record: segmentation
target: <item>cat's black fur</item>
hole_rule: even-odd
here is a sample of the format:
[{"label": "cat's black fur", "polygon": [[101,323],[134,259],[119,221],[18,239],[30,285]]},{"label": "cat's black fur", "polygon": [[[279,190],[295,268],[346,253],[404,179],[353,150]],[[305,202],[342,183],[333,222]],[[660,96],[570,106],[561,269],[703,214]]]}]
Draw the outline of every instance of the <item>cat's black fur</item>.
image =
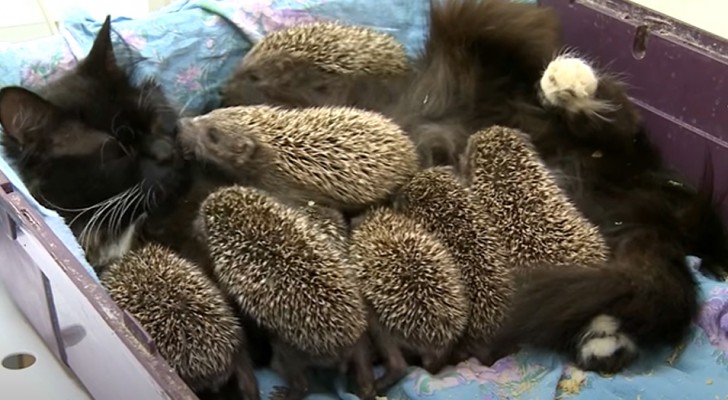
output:
[{"label": "cat's black fur", "polygon": [[[151,79],[138,86],[132,84],[133,59],[119,61],[114,51],[110,18],[106,18],[87,57],[56,80],[34,91],[19,87],[6,87],[0,90],[0,122],[3,128],[2,143],[9,160],[15,167],[35,198],[45,206],[59,212],[83,246],[90,263],[99,270],[136,245],[151,242],[163,244],[208,271],[210,267],[205,246],[195,240],[191,223],[195,218],[199,205],[209,192],[229,183],[213,170],[186,160],[177,142],[178,114],[169,104],[160,87]],[[123,233],[134,224],[132,239],[124,246],[119,246]],[[229,396],[240,397],[238,386],[231,382]],[[119,196],[138,186],[139,190],[125,200]],[[198,393],[203,398],[219,398],[215,393]],[[113,203],[101,203],[110,198],[121,199]]]},{"label": "cat's black fur", "polygon": [[[547,104],[538,86],[547,65],[560,49],[558,20],[550,10],[501,0],[449,0],[432,4],[429,36],[423,53],[414,63],[413,74],[400,78],[333,75],[313,67],[287,62],[288,69],[263,66],[235,79],[245,79],[246,92],[227,96],[226,105],[265,103],[289,107],[317,105],[353,105],[382,112],[400,123],[417,145],[424,165],[457,164],[471,134],[481,128],[493,125],[511,126],[529,133],[540,154],[583,213],[600,228],[612,249],[612,260],[591,270],[577,266],[545,267],[520,288],[509,320],[489,349],[512,349],[523,343],[566,352],[585,370],[618,371],[635,358],[639,347],[680,342],[698,311],[697,286],[683,259],[688,255],[703,257],[702,270],[722,278],[728,271],[728,239],[712,198],[712,175],[697,190],[688,186],[664,166],[658,150],[652,145],[636,110],[617,81],[602,76],[594,98],[609,108],[577,111]],[[612,350],[596,356],[586,353],[593,338],[606,336]]]},{"label": "cat's black fur", "polygon": [[[45,206],[59,212],[81,243],[91,264],[99,269],[128,250],[135,236],[128,228],[139,225],[145,217],[171,205],[188,184],[186,165],[175,141],[177,129],[177,114],[169,105],[159,85],[150,79],[137,86],[130,83],[130,71],[117,61],[112,43],[110,19],[106,18],[87,57],[76,66],[45,86],[33,91],[19,87],[6,87],[0,90],[0,122],[3,128],[2,143],[8,159],[15,167],[33,195]],[[118,200],[103,203],[112,197]]]}]

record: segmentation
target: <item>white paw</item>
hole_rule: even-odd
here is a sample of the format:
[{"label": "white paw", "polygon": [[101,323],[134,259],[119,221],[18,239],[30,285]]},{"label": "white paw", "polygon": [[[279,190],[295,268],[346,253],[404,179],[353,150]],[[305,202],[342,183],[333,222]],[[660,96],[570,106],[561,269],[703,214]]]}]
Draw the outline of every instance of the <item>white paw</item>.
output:
[{"label": "white paw", "polygon": [[596,92],[599,82],[598,76],[592,67],[585,61],[576,57],[566,55],[558,57],[549,63],[540,80],[540,85],[544,101],[550,105],[563,108],[570,112],[589,111],[595,103],[593,97]]},{"label": "white paw", "polygon": [[596,334],[607,335],[614,335],[617,331],[619,327],[619,321],[613,317],[603,314],[594,318],[591,322],[588,330],[586,335],[592,335]]},{"label": "white paw", "polygon": [[607,336],[598,338],[594,338],[589,340],[583,344],[580,350],[580,359],[585,363],[594,358],[606,358],[611,357],[620,350],[624,349],[628,352],[632,353],[636,351],[636,346],[634,342],[626,336],[622,334],[618,334],[615,336]]},{"label": "white paw", "polygon": [[636,352],[637,346],[629,337],[623,334],[618,331],[620,323],[617,319],[607,315],[599,315],[592,320],[586,332],[584,333],[579,353],[579,357],[582,363],[588,363],[590,359],[602,359],[611,357],[619,351],[623,349],[628,353],[632,353]]}]

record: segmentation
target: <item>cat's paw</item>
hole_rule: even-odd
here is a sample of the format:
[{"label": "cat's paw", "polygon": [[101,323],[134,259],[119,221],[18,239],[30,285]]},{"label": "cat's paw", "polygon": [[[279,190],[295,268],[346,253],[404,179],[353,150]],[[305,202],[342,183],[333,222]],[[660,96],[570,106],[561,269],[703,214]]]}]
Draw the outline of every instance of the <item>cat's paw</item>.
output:
[{"label": "cat's paw", "polygon": [[597,103],[594,99],[599,83],[599,79],[593,68],[584,60],[573,56],[563,55],[551,61],[544,72],[540,81],[540,89],[543,102],[547,105],[562,108],[570,112],[590,112]]},{"label": "cat's paw", "polygon": [[599,315],[593,319],[589,327],[585,332],[579,345],[576,362],[577,366],[584,370],[605,373],[615,373],[621,370],[637,358],[638,346],[625,334],[620,331],[620,322],[616,318],[606,315]]}]

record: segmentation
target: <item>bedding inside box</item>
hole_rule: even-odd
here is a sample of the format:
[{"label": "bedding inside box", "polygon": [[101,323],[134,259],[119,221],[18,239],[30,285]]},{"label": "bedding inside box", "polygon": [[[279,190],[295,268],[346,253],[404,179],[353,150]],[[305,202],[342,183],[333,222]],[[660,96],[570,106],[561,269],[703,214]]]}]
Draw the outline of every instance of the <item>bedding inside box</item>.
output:
[{"label": "bedding inside box", "polygon": [[[505,393],[516,393],[535,398],[551,398],[557,395],[575,394],[577,398],[607,398],[617,392],[637,396],[646,392],[655,397],[695,396],[705,398],[728,393],[728,373],[722,365],[728,352],[728,344],[718,350],[709,344],[724,333],[713,323],[723,317],[722,307],[728,308],[728,289],[700,277],[705,297],[717,304],[703,314],[700,321],[703,330],[698,330],[687,346],[684,356],[668,366],[659,361],[670,357],[674,349],[662,349],[632,368],[623,376],[606,379],[590,373],[585,374],[563,364],[563,360],[553,355],[526,351],[500,361],[490,369],[468,361],[435,377],[416,369],[390,393],[390,398],[430,399],[500,397]],[[424,7],[404,0],[391,2],[391,9],[383,11],[384,4],[369,7],[364,3],[353,1],[281,1],[258,13],[243,12],[243,2],[249,7],[250,1],[224,1],[217,4],[231,12],[228,16],[253,37],[262,35],[265,30],[286,22],[275,19],[288,14],[278,11],[272,12],[276,7],[295,11],[296,18],[301,18],[301,8],[313,14],[354,17],[354,21],[367,25],[378,24],[381,29],[397,33],[402,41],[411,44],[411,49],[418,48],[411,40],[421,40]],[[220,41],[210,45],[201,38],[196,44],[204,48],[215,48],[218,54],[208,54],[217,66],[201,72],[181,67],[163,79],[174,95],[185,103],[192,114],[212,104],[195,93],[211,93],[213,82],[221,78],[209,71],[224,71],[236,62],[245,50],[243,45],[224,42],[226,46],[233,46],[233,54],[221,55]],[[210,38],[235,35],[226,24],[212,18],[198,7],[200,2],[180,2],[174,12],[189,12],[186,16],[178,15],[166,21],[174,25],[197,26],[198,31],[189,37]],[[26,188],[4,160],[0,160],[0,168],[43,215],[48,223],[91,273],[78,244],[56,213],[41,206],[29,196]],[[156,35],[170,28],[161,23],[157,34],[144,28],[146,35],[130,37],[147,46],[148,65],[164,64],[165,56],[157,53],[171,44],[167,40],[155,47]],[[83,50],[91,44],[83,36],[93,35],[101,22],[86,19],[67,23]],[[284,383],[268,370],[256,371],[267,396],[275,386]],[[341,380],[325,386],[334,394],[315,397],[353,399],[353,395],[345,393]],[[120,19],[117,24],[132,32],[141,26],[132,21]],[[169,58],[189,67],[191,60],[175,51]],[[570,391],[564,381],[576,381],[576,391]],[[194,43],[190,43],[180,51],[188,51]],[[652,367],[656,362],[660,365],[656,373]]]}]

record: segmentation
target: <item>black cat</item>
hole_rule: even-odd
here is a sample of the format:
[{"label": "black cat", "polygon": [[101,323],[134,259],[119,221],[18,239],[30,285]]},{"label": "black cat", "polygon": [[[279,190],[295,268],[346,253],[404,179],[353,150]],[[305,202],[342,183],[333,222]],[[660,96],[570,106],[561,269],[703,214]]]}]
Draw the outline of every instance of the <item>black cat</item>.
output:
[{"label": "black cat", "polygon": [[66,221],[83,247],[90,263],[99,269],[132,248],[139,227],[145,218],[169,206],[187,186],[187,167],[176,145],[177,113],[168,103],[159,85],[150,79],[135,87],[130,80],[133,64],[125,68],[117,60],[112,43],[110,18],[106,18],[87,57],[56,80],[34,91],[19,87],[6,87],[0,90],[0,123],[3,129],[2,143],[10,163],[15,167],[35,198],[46,207],[56,210]]},{"label": "black cat", "polygon": [[[425,154],[440,155],[429,160],[456,164],[474,130],[493,125],[504,125],[528,132],[539,153],[582,213],[600,228],[611,250],[610,260],[601,266],[542,266],[519,288],[506,323],[489,347],[497,357],[523,343],[567,353],[582,369],[617,372],[636,358],[643,347],[680,343],[698,312],[697,285],[684,260],[688,254],[704,258],[703,270],[722,278],[728,270],[728,238],[712,200],[712,178],[699,191],[688,186],[662,162],[659,152],[651,143],[642,120],[619,82],[598,72],[584,60],[570,53],[560,53],[557,19],[546,9],[496,0],[484,1],[451,0],[442,5],[433,5],[429,42],[414,86],[394,110],[394,118],[402,121]],[[418,99],[430,99],[427,105],[418,107]]]},{"label": "black cat", "polygon": [[[691,188],[665,166],[620,83],[595,71],[588,63],[572,54],[561,53],[558,18],[548,9],[502,0],[449,0],[431,3],[429,36],[423,53],[413,62],[413,72],[406,77],[381,79],[369,76],[332,74],[309,65],[288,64],[294,69],[275,71],[275,62],[234,76],[222,101],[249,104],[261,102],[289,107],[325,104],[359,106],[384,113],[399,123],[417,145],[423,165],[458,165],[470,135],[487,126],[502,125],[528,132],[539,153],[584,215],[600,228],[613,252],[609,263],[589,269],[578,266],[540,269],[519,291],[509,320],[489,349],[511,350],[521,343],[567,352],[583,369],[616,372],[633,360],[642,346],[677,343],[683,338],[698,310],[697,285],[684,261],[687,254],[703,258],[702,270],[721,277],[728,273],[728,239],[712,198],[712,175],[700,189]],[[235,87],[245,87],[247,92],[230,94]]]}]

